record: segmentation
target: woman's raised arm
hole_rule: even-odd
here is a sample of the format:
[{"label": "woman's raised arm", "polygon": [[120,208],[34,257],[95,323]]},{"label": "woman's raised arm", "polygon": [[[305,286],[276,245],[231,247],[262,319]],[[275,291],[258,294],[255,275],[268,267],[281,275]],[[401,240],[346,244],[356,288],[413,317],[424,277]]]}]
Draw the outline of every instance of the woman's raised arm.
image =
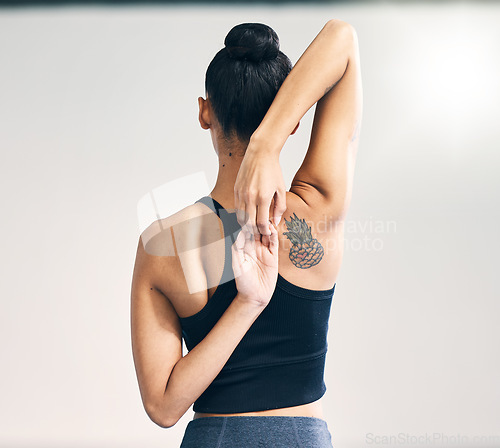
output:
[{"label": "woman's raised arm", "polygon": [[[290,189],[307,203],[318,201],[332,213],[342,213],[348,203],[354,158],[362,113],[362,92],[357,35],[352,25],[340,20],[333,19],[328,21],[300,58],[285,80],[263,120],[251,138],[235,184],[235,204],[240,224],[250,224],[262,234],[266,234],[270,205],[279,187],[266,178],[266,173],[275,172],[282,147],[305,113],[317,102],[316,110],[309,148],[302,164],[295,176]],[[280,218],[286,207],[275,200],[274,216]]]}]

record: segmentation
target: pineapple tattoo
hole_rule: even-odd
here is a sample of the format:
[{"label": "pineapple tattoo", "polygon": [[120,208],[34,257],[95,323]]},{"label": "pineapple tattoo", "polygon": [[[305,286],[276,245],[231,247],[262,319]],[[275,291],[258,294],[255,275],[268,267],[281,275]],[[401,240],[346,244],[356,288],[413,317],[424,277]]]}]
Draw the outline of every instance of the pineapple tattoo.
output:
[{"label": "pineapple tattoo", "polygon": [[299,219],[294,212],[294,217],[290,216],[290,221],[284,220],[288,231],[282,233],[293,243],[289,253],[289,258],[295,266],[302,269],[306,269],[314,266],[320,262],[324,254],[324,249],[317,239],[313,238],[311,233],[311,229],[307,224],[304,219]]}]

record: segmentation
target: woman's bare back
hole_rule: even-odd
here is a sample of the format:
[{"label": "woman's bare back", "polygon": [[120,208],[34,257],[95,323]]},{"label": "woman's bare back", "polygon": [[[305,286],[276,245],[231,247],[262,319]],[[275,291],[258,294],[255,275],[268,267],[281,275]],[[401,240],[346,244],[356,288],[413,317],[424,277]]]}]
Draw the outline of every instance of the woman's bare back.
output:
[{"label": "woman's bare back", "polygon": [[[178,317],[183,318],[191,316],[201,311],[212,297],[219,285],[224,266],[225,245],[222,222],[213,211],[201,203],[194,203],[172,216],[152,225],[144,235],[149,239],[145,244],[145,249],[148,253],[157,255],[164,274],[157,282],[162,293],[170,302]],[[287,209],[278,227],[279,243],[279,274],[291,283],[304,288],[314,290],[324,290],[332,288],[336,281],[342,257],[343,229],[341,222],[317,209],[311,209],[298,195],[287,191]],[[321,400],[303,405],[257,412],[226,414],[195,413],[194,418],[222,415],[285,415],[308,416],[323,418]],[[223,203],[225,210],[231,213],[235,210]],[[156,235],[153,229],[157,229]]]}]

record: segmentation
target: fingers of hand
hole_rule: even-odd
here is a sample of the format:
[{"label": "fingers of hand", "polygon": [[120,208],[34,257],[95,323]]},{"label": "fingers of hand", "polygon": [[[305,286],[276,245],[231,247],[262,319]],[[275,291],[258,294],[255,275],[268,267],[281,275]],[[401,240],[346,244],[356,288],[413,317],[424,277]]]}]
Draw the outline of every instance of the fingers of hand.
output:
[{"label": "fingers of hand", "polygon": [[270,252],[273,256],[277,254],[279,241],[277,227],[270,221],[268,224],[268,230],[271,235],[261,235],[260,243],[262,243],[257,246],[262,249]]},{"label": "fingers of hand", "polygon": [[278,248],[279,241],[277,228],[274,224],[270,223],[269,227],[271,234],[269,238],[269,248],[270,252],[274,255],[278,254]]},{"label": "fingers of hand", "polygon": [[[270,235],[262,235],[261,238],[262,245],[263,245],[267,248],[269,247],[270,243]],[[269,233],[270,233],[270,229],[268,228]]]},{"label": "fingers of hand", "polygon": [[248,202],[245,206],[245,208],[247,216],[247,220],[246,225],[250,227],[251,231],[255,234],[259,234],[259,232],[258,228],[256,224],[257,206],[252,202]]},{"label": "fingers of hand", "polygon": [[235,277],[238,277],[249,268],[249,266],[246,249],[245,250],[247,238],[244,232],[240,231],[232,247],[232,265]]},{"label": "fingers of hand", "polygon": [[269,213],[270,201],[261,201],[257,206],[257,214],[256,212],[257,220],[257,224],[258,232],[262,235],[270,235],[269,225]]},{"label": "fingers of hand", "polygon": [[274,197],[274,201],[273,220],[276,227],[279,223],[283,214],[286,210],[286,193],[284,190],[280,190],[275,193]]},{"label": "fingers of hand", "polygon": [[249,229],[245,228],[241,230],[244,234],[245,238],[244,252],[246,256],[247,255],[253,258],[255,258],[256,254],[256,247],[255,236],[253,232],[247,230]]},{"label": "fingers of hand", "polygon": [[259,197],[254,193],[249,193],[241,197],[240,195],[237,204],[237,219],[240,226],[249,226],[255,235],[270,235],[268,226],[270,205],[272,198],[267,199]]}]

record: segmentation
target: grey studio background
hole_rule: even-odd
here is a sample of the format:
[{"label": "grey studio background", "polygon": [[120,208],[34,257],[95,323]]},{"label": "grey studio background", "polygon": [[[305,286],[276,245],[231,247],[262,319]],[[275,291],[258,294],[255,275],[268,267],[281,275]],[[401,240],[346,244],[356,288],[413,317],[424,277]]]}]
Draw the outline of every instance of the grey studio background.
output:
[{"label": "grey studio background", "polygon": [[[481,437],[500,442],[499,332],[498,255],[499,129],[500,4],[446,2],[306,5],[94,7],[0,9],[0,120],[2,220],[0,347],[1,354],[0,447],[177,447],[192,413],[191,409],[172,429],[161,429],[148,419],[141,402],[131,353],[129,311],[131,278],[138,238],[137,202],[152,189],[178,178],[204,169],[211,187],[218,168],[209,135],[198,126],[196,97],[204,95],[204,72],[232,25],[256,20],[272,26],[281,38],[281,49],[295,62],[329,17],[352,22],[359,36],[364,92],[364,111],[352,202],[347,222],[344,260],[332,306],[326,374],[325,416],[336,447],[375,446],[386,437],[404,434],[410,437]],[[312,108],[282,151],[281,162],[288,185],[305,154],[313,115]]]}]

